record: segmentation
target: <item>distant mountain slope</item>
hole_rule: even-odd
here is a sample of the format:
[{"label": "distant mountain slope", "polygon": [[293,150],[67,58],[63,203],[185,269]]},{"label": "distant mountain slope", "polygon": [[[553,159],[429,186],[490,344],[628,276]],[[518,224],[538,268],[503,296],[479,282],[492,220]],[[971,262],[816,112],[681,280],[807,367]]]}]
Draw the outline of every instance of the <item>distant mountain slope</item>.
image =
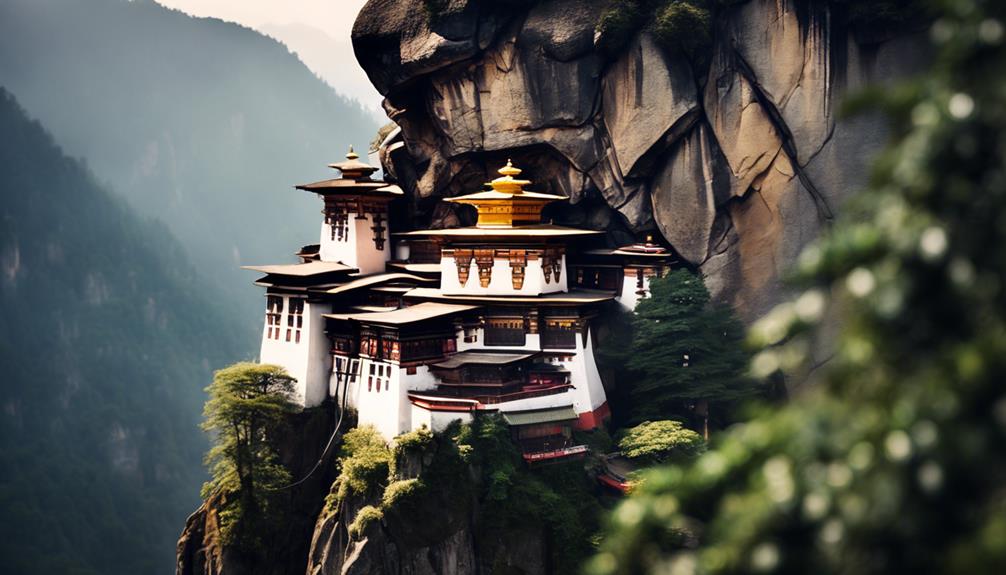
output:
[{"label": "distant mountain slope", "polygon": [[380,95],[370,82],[365,72],[358,66],[349,37],[341,40],[334,38],[319,28],[297,23],[288,24],[271,24],[258,27],[259,31],[282,42],[298,55],[306,66],[331,85],[339,92],[360,102],[367,111],[375,115],[381,124],[388,123],[380,104],[382,99]]},{"label": "distant mountain slope", "polygon": [[79,162],[66,157],[39,124],[28,120],[11,96],[0,88],[0,422],[0,572],[7,574],[142,574],[171,572],[178,526],[198,503],[198,490],[204,475],[200,462],[207,443],[198,428],[204,388],[213,370],[239,358],[252,342],[216,306],[210,289],[198,278],[180,246],[160,223],[138,217],[124,202],[105,191]]},{"label": "distant mountain slope", "polygon": [[317,200],[291,187],[332,173],[325,165],[342,158],[349,144],[366,147],[377,128],[377,122],[355,103],[343,98],[312,73],[284,45],[247,28],[213,19],[197,19],[146,0],[0,0],[0,83],[16,95],[30,114],[44,123],[70,155],[86,158],[91,169],[142,212],[165,221],[201,268],[211,269],[213,277],[244,303],[246,318],[253,303],[257,312],[262,295],[248,283],[253,277],[236,269],[239,264],[289,260],[297,246],[315,241],[319,220]]}]

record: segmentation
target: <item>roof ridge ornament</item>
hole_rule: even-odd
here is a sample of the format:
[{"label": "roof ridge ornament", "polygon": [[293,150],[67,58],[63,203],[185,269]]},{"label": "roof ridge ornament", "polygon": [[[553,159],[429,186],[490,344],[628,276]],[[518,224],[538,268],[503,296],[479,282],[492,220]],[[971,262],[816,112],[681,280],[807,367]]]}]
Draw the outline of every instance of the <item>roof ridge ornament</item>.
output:
[{"label": "roof ridge ornament", "polygon": [[360,156],[355,151],[351,144],[349,150],[345,157],[346,161],[329,164],[329,167],[339,170],[342,174],[342,178],[359,181],[370,181],[370,176],[379,169],[359,160]]},{"label": "roof ridge ornament", "polygon": [[532,183],[530,180],[518,180],[514,178],[523,172],[522,170],[512,165],[512,161],[508,159],[506,165],[497,171],[502,175],[488,183],[495,191],[511,195],[520,195],[524,192],[523,187]]}]

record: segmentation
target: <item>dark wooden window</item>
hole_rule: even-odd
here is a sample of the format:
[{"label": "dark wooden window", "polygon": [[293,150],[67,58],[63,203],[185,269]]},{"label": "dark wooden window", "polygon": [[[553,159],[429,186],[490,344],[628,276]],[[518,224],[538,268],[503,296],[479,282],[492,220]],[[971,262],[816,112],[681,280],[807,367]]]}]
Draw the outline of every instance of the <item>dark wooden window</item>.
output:
[{"label": "dark wooden window", "polygon": [[485,321],[485,345],[490,346],[523,346],[525,343],[525,334],[523,318],[487,318]]},{"label": "dark wooden window", "polygon": [[301,331],[303,324],[303,320],[304,300],[297,298],[291,298],[287,318],[286,342],[293,341],[299,344],[301,335]]},{"label": "dark wooden window", "polygon": [[541,336],[542,342],[542,347],[548,349],[572,349],[576,347],[576,340],[577,330],[576,321],[572,319],[554,319],[550,318],[545,320]]},{"label": "dark wooden window", "polygon": [[283,297],[271,295],[267,297],[267,310],[266,314],[267,334],[267,339],[279,339],[281,327],[281,317],[283,309]]}]

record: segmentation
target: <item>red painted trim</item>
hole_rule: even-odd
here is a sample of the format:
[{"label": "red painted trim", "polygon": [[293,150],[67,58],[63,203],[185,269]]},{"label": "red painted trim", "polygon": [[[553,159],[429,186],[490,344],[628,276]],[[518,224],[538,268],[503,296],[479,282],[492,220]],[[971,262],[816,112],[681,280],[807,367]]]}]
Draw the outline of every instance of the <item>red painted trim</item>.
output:
[{"label": "red painted trim", "polygon": [[537,461],[548,460],[577,455],[581,455],[587,452],[588,448],[585,446],[575,446],[573,447],[545,452],[531,453],[524,453],[523,458],[527,461]]},{"label": "red painted trim", "polygon": [[597,480],[603,485],[614,489],[624,494],[628,492],[629,488],[629,484],[625,482],[621,482],[610,476],[603,473],[597,476]]},{"label": "red painted trim", "polygon": [[611,414],[609,405],[605,402],[594,410],[578,414],[578,419],[574,427],[579,430],[592,430],[601,426],[604,421],[610,418]]}]

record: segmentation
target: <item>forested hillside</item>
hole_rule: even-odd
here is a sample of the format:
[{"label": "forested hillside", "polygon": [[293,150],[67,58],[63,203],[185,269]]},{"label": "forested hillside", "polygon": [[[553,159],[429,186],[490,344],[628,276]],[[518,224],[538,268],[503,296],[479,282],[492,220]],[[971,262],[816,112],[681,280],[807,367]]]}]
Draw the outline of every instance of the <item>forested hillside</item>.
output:
[{"label": "forested hillside", "polygon": [[294,190],[291,186],[330,175],[327,163],[341,159],[350,143],[364,148],[377,130],[377,122],[357,104],[342,97],[312,73],[285,46],[250,29],[218,20],[194,18],[146,0],[0,0],[0,83],[14,93],[31,116],[39,119],[71,156],[85,158],[96,175],[126,197],[139,212],[163,220],[184,245],[195,263],[242,304],[241,317],[257,317],[262,295],[236,267],[242,264],[289,260],[300,245],[317,241],[319,205],[314,197]]},{"label": "forested hillside", "polygon": [[0,407],[0,555],[3,574],[138,574],[170,572],[178,527],[198,502],[199,485],[204,478],[200,460],[207,443],[198,428],[204,387],[211,380],[211,370],[243,356],[252,346],[247,333],[219,309],[217,300],[163,224],[137,216],[123,201],[112,196],[80,162],[67,157],[38,123],[28,120],[11,95],[0,88]]}]

